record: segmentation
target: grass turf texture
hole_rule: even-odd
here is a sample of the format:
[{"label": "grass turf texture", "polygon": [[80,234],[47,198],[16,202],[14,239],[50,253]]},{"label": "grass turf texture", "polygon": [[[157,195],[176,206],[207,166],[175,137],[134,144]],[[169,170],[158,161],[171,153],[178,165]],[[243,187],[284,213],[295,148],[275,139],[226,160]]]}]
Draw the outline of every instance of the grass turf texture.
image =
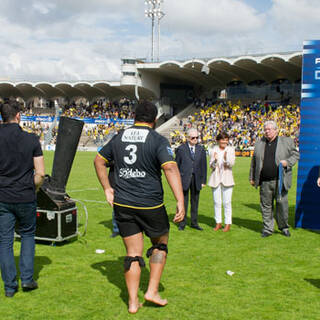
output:
[{"label": "grass turf texture", "polygon": [[[170,302],[165,308],[159,308],[146,303],[135,316],[127,313],[127,296],[123,273],[123,260],[125,250],[120,237],[112,239],[111,208],[104,203],[105,199],[95,174],[93,163],[95,153],[77,152],[66,190],[73,198],[98,202],[85,202],[89,212],[88,234],[83,238],[54,246],[41,243],[36,245],[35,270],[35,278],[39,284],[39,289],[28,293],[18,292],[12,300],[0,295],[0,309],[1,319],[196,319],[320,319],[319,299],[320,289],[319,260],[319,234],[301,229],[292,229],[292,238],[286,238],[276,231],[272,237],[261,239],[260,234],[262,226],[259,204],[258,191],[251,187],[248,182],[249,158],[237,158],[234,170],[236,184],[233,196],[233,224],[230,233],[214,232],[213,206],[211,189],[207,187],[200,194],[199,223],[205,230],[202,232],[187,227],[183,233],[171,222],[171,228],[167,263],[160,285],[161,295]],[[166,208],[172,221],[175,209],[175,202],[166,182],[164,182]],[[294,184],[289,194],[290,218],[290,225],[294,226],[294,219],[296,168],[294,174]],[[149,271],[148,267],[143,269],[139,295],[141,302],[147,286]],[[51,173],[53,152],[45,152],[46,173]],[[17,240],[14,245],[17,262],[20,244]],[[106,250],[104,254],[95,254],[97,248]],[[145,251],[151,246],[147,237],[145,243]],[[232,276],[226,274],[227,269],[236,273]]]}]

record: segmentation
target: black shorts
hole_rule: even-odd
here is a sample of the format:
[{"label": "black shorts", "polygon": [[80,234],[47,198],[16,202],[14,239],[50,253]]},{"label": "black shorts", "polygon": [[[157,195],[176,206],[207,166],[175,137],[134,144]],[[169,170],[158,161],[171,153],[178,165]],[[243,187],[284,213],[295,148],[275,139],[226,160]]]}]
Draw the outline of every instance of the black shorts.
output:
[{"label": "black shorts", "polygon": [[125,207],[117,205],[114,205],[115,218],[119,228],[120,235],[123,237],[127,237],[144,231],[147,236],[151,238],[156,238],[168,233],[170,228],[168,216],[166,211],[165,206],[153,209],[141,209]]}]

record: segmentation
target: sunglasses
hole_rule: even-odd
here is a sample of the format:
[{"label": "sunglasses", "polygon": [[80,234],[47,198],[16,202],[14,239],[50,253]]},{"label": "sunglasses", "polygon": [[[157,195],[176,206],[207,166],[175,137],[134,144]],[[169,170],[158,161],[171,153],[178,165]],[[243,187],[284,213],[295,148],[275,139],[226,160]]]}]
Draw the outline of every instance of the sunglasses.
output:
[{"label": "sunglasses", "polygon": [[191,140],[196,139],[198,139],[198,136],[194,137],[190,137]]}]

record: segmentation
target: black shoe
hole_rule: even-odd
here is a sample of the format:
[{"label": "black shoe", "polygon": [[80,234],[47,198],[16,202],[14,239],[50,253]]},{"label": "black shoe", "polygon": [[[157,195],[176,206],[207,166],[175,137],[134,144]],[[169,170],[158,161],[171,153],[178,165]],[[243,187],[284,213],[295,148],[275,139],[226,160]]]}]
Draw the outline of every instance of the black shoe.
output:
[{"label": "black shoe", "polygon": [[10,292],[6,291],[5,293],[5,296],[11,298],[13,297],[18,290],[18,288],[14,288],[16,289],[13,291],[8,291]]},{"label": "black shoe", "polygon": [[261,234],[261,237],[264,238],[268,237],[272,235],[272,233],[264,232],[264,230]]},{"label": "black shoe", "polygon": [[110,236],[110,238],[114,238],[120,235],[120,233],[118,232],[113,232]]},{"label": "black shoe", "polygon": [[22,290],[25,291],[29,291],[34,290],[38,288],[38,285],[36,281],[32,280],[33,281],[29,283],[25,283],[21,284]]},{"label": "black shoe", "polygon": [[198,229],[196,230],[203,231],[203,228],[198,225],[194,226],[191,226],[191,228]]},{"label": "black shoe", "polygon": [[291,235],[288,229],[283,229],[282,232],[283,235],[287,237],[291,237]]},{"label": "black shoe", "polygon": [[180,231],[184,231],[185,227],[186,226],[179,225],[178,230]]}]

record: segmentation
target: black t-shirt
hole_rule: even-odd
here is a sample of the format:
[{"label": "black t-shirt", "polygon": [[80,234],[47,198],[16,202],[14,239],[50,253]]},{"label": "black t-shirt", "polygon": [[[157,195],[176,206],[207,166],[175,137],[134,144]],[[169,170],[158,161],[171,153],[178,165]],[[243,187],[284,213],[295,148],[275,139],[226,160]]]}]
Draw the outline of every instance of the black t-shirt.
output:
[{"label": "black t-shirt", "polygon": [[270,142],[266,141],[264,156],[263,165],[261,172],[260,180],[263,181],[267,181],[276,180],[278,175],[278,168],[275,161],[275,156],[278,138],[277,136],[272,142]]},{"label": "black t-shirt", "polygon": [[161,180],[161,166],[168,162],[174,162],[173,153],[170,147],[168,140],[149,127],[140,125],[135,125],[122,131],[111,139],[98,153],[102,158],[109,162],[114,160],[115,168],[115,191],[114,204],[136,208],[151,208],[163,206],[163,190]]},{"label": "black t-shirt", "polygon": [[33,157],[43,156],[39,139],[36,135],[25,132],[21,128],[17,123],[0,124],[0,202],[15,203],[19,203],[32,202],[36,200],[34,181],[34,168]]}]

